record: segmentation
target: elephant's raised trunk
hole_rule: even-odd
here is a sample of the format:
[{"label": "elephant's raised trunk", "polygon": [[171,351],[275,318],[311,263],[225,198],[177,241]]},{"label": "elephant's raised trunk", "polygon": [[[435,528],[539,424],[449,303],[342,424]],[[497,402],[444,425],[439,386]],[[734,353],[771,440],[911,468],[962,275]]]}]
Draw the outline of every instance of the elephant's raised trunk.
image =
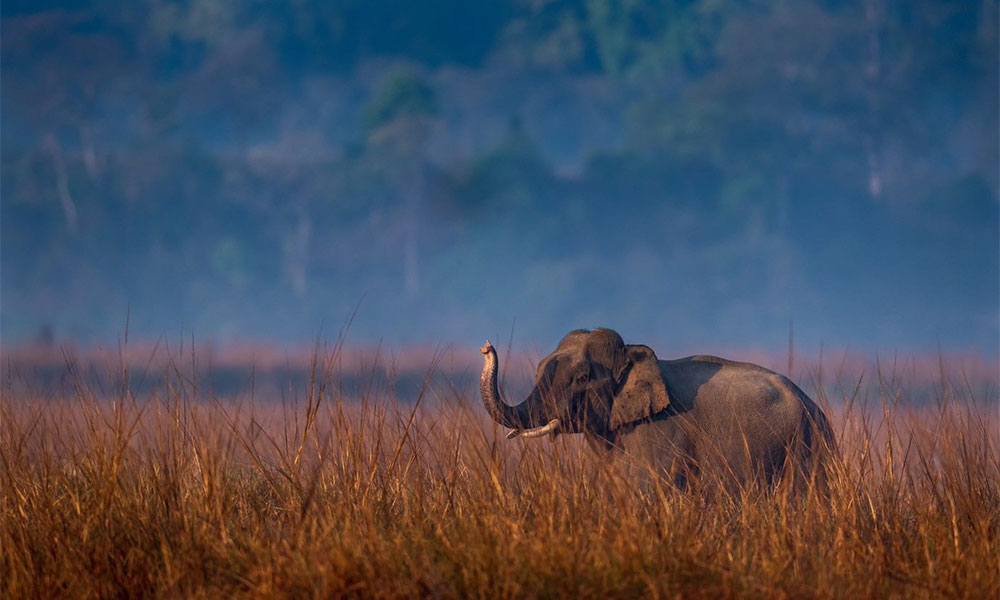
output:
[{"label": "elephant's raised trunk", "polygon": [[481,395],[484,406],[493,419],[501,425],[516,429],[522,425],[516,407],[509,406],[500,399],[497,385],[498,359],[495,349],[488,340],[481,349],[484,356],[484,364],[480,381]]},{"label": "elephant's raised trunk", "polygon": [[498,359],[495,349],[488,340],[481,349],[484,359],[484,364],[481,376],[481,395],[484,406],[493,419],[500,425],[514,429],[507,437],[514,437],[523,433],[527,437],[534,437],[548,433],[556,433],[558,426],[558,419],[554,419],[541,425],[535,422],[540,415],[535,415],[540,411],[531,411],[527,401],[515,406],[508,405],[500,399],[497,383]]}]

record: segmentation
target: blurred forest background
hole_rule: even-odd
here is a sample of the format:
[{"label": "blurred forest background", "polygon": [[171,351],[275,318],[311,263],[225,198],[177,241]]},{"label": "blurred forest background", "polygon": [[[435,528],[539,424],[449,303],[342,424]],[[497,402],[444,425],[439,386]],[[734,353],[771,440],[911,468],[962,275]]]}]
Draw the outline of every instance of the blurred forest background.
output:
[{"label": "blurred forest background", "polygon": [[357,308],[348,338],[362,342],[479,344],[486,336],[549,348],[570,328],[602,325],[617,328],[629,341],[666,344],[657,351],[787,346],[790,323],[800,347],[848,346],[861,350],[968,351],[997,356],[1000,286],[998,178],[998,4],[996,0],[704,0],[293,1],[151,0],[120,2],[5,1],[2,6],[2,302],[0,310],[3,343],[114,340],[129,320],[131,337],[191,336],[199,340],[300,344],[335,333]]}]

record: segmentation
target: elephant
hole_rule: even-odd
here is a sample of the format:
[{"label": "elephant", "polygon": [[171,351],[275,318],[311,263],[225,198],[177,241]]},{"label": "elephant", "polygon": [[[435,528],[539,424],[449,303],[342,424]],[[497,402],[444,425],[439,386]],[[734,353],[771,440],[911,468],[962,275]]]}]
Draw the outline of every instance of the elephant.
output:
[{"label": "elephant", "polygon": [[770,490],[790,472],[805,487],[825,480],[824,468],[836,452],[835,438],[826,415],[800,388],[783,376],[755,364],[702,355],[660,361],[652,349],[644,345],[625,344],[620,334],[610,329],[574,329],[559,342],[557,349],[538,363],[533,391],[519,404],[511,406],[501,400],[497,385],[498,357],[489,341],[480,349],[485,358],[481,379],[481,399],[490,416],[500,425],[511,429],[507,438],[528,438],[565,433],[584,433],[593,448],[617,454],[633,470],[665,480],[683,490],[705,480],[722,484],[726,490],[737,491],[755,482]]}]

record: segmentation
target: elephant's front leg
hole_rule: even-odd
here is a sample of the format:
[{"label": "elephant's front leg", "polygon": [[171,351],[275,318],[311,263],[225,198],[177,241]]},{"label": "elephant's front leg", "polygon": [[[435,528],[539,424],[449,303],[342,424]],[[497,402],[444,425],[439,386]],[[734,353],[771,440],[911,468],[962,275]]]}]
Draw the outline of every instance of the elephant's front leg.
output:
[{"label": "elephant's front leg", "polygon": [[667,419],[637,424],[633,429],[618,436],[619,444],[634,475],[648,484],[658,481],[672,485],[681,490],[687,489],[698,472],[697,464],[694,459],[690,439],[678,425],[671,420]]}]

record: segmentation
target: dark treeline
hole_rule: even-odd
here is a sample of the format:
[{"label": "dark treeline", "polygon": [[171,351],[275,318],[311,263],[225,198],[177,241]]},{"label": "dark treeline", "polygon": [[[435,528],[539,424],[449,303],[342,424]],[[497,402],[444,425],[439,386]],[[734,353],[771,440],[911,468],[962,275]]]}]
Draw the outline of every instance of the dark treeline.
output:
[{"label": "dark treeline", "polygon": [[997,1],[609,1],[245,2],[140,0],[133,2],[4,2],[2,10],[2,325],[5,342],[42,338],[112,339],[129,318],[135,335],[302,342],[335,331],[358,308],[351,335],[363,339],[476,341],[508,332],[546,347],[572,326],[613,325],[628,338],[712,350],[704,344],[782,346],[792,321],[800,344],[847,343],[876,348],[971,348],[996,354],[998,282]]}]

